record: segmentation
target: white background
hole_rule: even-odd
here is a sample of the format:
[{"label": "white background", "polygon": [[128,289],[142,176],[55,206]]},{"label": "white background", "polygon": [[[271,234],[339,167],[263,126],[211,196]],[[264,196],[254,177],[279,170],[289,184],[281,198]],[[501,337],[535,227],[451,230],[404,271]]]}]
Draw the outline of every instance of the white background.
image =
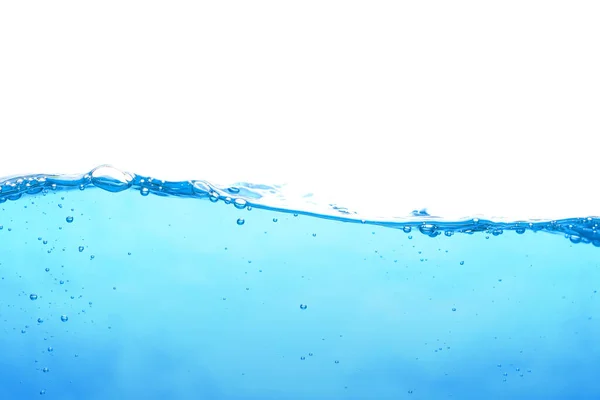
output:
[{"label": "white background", "polygon": [[272,184],[288,182],[302,192],[310,191],[349,207],[378,214],[403,215],[416,208],[429,207],[431,213],[461,216],[483,213],[489,216],[545,217],[600,215],[597,138],[600,126],[600,10],[597,1],[408,2],[354,1],[246,1],[242,2],[124,1],[19,1],[0,4],[0,176],[29,173],[80,173],[107,162],[125,170],[166,179],[203,179],[224,184],[239,181]]}]

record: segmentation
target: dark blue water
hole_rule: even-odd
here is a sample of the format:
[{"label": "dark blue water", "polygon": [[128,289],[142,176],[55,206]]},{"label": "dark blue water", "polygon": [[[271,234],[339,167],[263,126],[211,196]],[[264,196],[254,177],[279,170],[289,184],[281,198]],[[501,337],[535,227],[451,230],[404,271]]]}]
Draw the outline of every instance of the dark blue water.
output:
[{"label": "dark blue water", "polygon": [[559,221],[520,221],[498,224],[482,218],[446,222],[419,211],[402,221],[363,221],[342,208],[317,217],[311,210],[270,210],[268,194],[276,195],[276,188],[252,185],[221,189],[204,182],[164,182],[104,169],[76,177],[38,176],[7,179],[0,187],[0,399],[408,399],[600,399],[600,278],[599,219],[585,216]]}]

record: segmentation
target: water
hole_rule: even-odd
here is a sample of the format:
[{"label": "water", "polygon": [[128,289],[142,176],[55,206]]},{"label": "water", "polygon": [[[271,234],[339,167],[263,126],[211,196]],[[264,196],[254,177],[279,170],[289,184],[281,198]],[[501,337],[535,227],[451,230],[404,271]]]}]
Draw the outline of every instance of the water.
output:
[{"label": "water", "polygon": [[276,187],[242,184],[230,189],[200,181],[164,182],[103,167],[84,175],[13,177],[0,185],[0,399],[105,399],[109,398],[186,399],[509,399],[600,398],[600,340],[600,259],[598,219],[585,216],[560,221],[522,221],[495,223],[480,216],[450,222],[417,210],[409,218],[371,220],[340,207],[306,206],[286,209]]}]

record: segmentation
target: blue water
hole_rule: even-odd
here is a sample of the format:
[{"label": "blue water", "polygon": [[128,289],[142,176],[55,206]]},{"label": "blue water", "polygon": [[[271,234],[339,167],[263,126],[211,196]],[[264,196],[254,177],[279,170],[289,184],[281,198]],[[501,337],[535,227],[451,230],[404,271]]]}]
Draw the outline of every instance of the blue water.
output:
[{"label": "blue water", "polygon": [[419,210],[407,218],[371,221],[338,207],[320,215],[309,209],[287,209],[276,201],[278,188],[245,184],[223,189],[202,181],[164,182],[103,167],[82,176],[33,176],[0,180],[0,399],[508,399],[600,399],[600,248],[599,219],[585,216],[559,221],[522,221],[495,223],[480,217],[448,222]]}]

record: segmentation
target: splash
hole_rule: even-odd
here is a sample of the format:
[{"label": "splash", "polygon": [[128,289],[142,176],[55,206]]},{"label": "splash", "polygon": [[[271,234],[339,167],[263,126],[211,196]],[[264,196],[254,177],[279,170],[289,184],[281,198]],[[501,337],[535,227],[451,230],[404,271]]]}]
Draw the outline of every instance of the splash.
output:
[{"label": "splash", "polygon": [[429,215],[426,208],[415,210],[405,216],[374,217],[356,212],[335,204],[322,204],[310,200],[312,196],[301,196],[297,198],[291,198],[284,193],[283,186],[256,184],[241,182],[231,186],[220,186],[204,180],[167,181],[122,171],[109,165],[102,165],[87,173],[76,175],[50,175],[38,174],[0,179],[0,203],[18,200],[24,195],[34,195],[41,192],[56,191],[83,190],[97,188],[114,193],[130,190],[137,190],[142,195],[172,196],[208,200],[214,203],[223,202],[239,209],[256,208],[293,214],[300,214],[352,223],[378,225],[402,230],[407,233],[416,230],[425,235],[432,237],[444,235],[484,233],[489,235],[498,236],[507,231],[513,231],[520,235],[526,232],[543,232],[563,235],[573,243],[591,244],[600,248],[600,218],[591,216],[560,219],[556,220],[544,219],[537,219],[513,221],[499,221],[481,216],[471,216],[456,220],[450,220],[442,217]]}]

